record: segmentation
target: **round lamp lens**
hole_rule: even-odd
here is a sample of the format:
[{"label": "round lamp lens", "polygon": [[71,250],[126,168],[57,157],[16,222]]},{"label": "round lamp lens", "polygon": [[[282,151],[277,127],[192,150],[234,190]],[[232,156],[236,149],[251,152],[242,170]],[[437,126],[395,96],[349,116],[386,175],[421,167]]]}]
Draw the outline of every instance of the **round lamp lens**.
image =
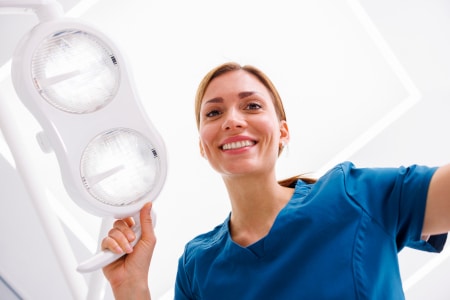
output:
[{"label": "round lamp lens", "polygon": [[93,112],[107,105],[116,94],[119,84],[119,68],[115,57],[111,50],[108,46],[95,36],[79,30],[68,30],[53,34],[42,42],[35,52],[32,59],[31,72],[36,89],[48,103],[61,110],[72,113],[86,113]]},{"label": "round lamp lens", "polygon": [[81,176],[84,184],[89,193],[97,200],[109,205],[116,206],[122,206],[134,203],[146,196],[151,192],[160,173],[160,167],[158,153],[150,141],[144,136],[138,132],[130,129],[122,128],[118,128],[103,133],[95,137],[88,145],[84,151],[81,160]]}]

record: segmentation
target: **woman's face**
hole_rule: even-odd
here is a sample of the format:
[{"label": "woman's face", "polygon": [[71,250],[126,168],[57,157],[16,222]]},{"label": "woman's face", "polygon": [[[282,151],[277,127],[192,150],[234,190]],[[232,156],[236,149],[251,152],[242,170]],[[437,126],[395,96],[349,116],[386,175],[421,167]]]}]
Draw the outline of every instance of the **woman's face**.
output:
[{"label": "woman's face", "polygon": [[278,119],[271,95],[267,89],[254,75],[242,70],[227,72],[212,80],[206,90],[202,100],[200,111],[200,149],[203,156],[207,158],[213,168],[224,176],[249,174],[254,173],[273,172],[281,143],[287,143],[289,139],[289,134],[286,122]]}]

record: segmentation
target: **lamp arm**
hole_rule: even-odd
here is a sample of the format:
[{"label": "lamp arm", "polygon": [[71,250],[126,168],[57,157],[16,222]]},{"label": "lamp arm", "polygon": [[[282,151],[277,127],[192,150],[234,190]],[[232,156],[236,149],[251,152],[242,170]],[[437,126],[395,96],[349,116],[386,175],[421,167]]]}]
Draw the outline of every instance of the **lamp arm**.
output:
[{"label": "lamp arm", "polygon": [[73,271],[76,269],[77,263],[73,250],[62,227],[61,223],[49,203],[47,194],[40,179],[41,173],[35,157],[30,149],[34,146],[29,137],[20,125],[17,115],[17,109],[13,103],[19,101],[14,91],[10,77],[0,83],[0,131],[3,135],[11,151],[19,174],[31,199],[34,208],[48,240],[52,250],[72,294],[74,299],[84,299],[87,293],[87,289],[85,279]]},{"label": "lamp arm", "polygon": [[60,3],[55,0],[0,0],[0,8],[13,8],[26,9],[24,10],[31,9],[35,13],[40,21],[46,21],[55,19],[63,16],[64,12],[62,7]]}]

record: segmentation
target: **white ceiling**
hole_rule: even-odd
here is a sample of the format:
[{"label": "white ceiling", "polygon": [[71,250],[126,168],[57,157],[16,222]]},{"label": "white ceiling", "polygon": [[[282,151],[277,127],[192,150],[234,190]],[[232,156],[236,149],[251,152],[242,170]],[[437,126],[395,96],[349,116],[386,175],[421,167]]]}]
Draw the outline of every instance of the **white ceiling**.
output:
[{"label": "white ceiling", "polygon": [[[441,166],[449,160],[450,143],[445,130],[450,127],[450,119],[446,116],[450,110],[450,5],[447,1],[327,0],[303,1],[215,1],[205,0],[183,1],[61,1],[67,13],[95,25],[117,42],[129,59],[138,91],[147,113],[164,138],[169,152],[169,175],[163,191],[155,204],[158,217],[158,242],[149,279],[154,298],[169,299],[176,270],[177,259],[189,239],[223,221],[229,209],[225,191],[220,179],[199,155],[193,111],[193,98],[197,84],[205,72],[217,64],[231,60],[258,66],[271,76],[284,99],[293,138],[288,150],[279,160],[279,178],[299,173],[312,172],[319,174],[340,160],[351,160],[361,166],[395,166],[415,163]],[[70,299],[71,293],[30,199],[27,195],[5,142],[0,138],[0,200],[1,240],[0,277],[17,293],[27,299]],[[41,154],[33,139],[38,126],[21,106],[15,103],[16,120],[39,169],[45,170],[46,178],[39,178],[46,187],[51,206],[59,217],[77,260],[84,260],[95,250],[100,220],[78,208],[67,196],[61,186],[54,156]],[[439,256],[405,249],[400,255],[401,270],[408,299],[447,299],[450,292],[446,279],[450,271],[448,250]],[[11,100],[16,100],[8,87],[8,61],[20,37],[38,22],[34,16],[0,14],[0,88]],[[16,299],[6,295],[7,288],[0,282],[0,299]],[[81,278],[84,285],[92,277]],[[112,298],[108,289],[104,299]]]}]

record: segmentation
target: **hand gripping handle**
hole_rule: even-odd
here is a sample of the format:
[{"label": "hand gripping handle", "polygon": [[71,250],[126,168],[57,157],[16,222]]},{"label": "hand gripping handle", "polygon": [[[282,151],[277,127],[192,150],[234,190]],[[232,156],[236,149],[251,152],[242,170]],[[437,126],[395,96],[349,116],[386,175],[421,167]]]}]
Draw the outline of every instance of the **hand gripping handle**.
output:
[{"label": "hand gripping handle", "polygon": [[[92,272],[102,268],[124,256],[127,253],[116,254],[108,250],[102,250],[97,254],[78,265],[77,270],[78,272],[83,273]],[[136,223],[132,228],[135,233],[136,238],[131,244],[132,247],[134,247],[141,237],[142,232],[140,223],[139,218],[139,214],[136,215],[138,216],[134,218]],[[151,215],[153,227],[157,226],[156,225],[156,214],[152,208]]]}]

